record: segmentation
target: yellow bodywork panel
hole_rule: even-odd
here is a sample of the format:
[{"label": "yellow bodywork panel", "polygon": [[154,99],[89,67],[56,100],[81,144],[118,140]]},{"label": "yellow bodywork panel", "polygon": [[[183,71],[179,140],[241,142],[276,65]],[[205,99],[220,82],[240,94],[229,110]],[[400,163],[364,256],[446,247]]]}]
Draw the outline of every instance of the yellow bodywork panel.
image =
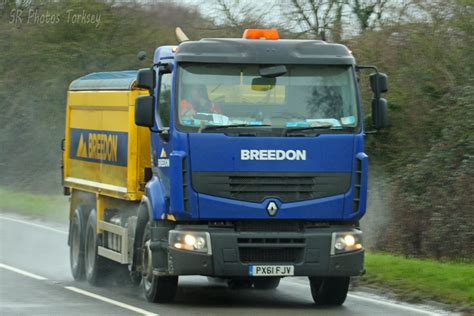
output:
[{"label": "yellow bodywork panel", "polygon": [[148,95],[148,91],[132,88],[128,90],[93,91],[68,91],[67,103],[66,135],[64,157],[64,185],[69,188],[82,190],[130,201],[140,200],[143,194],[145,182],[145,169],[151,167],[150,150],[150,133],[147,128],[137,127],[134,122],[135,102],[136,97],[140,95]]}]

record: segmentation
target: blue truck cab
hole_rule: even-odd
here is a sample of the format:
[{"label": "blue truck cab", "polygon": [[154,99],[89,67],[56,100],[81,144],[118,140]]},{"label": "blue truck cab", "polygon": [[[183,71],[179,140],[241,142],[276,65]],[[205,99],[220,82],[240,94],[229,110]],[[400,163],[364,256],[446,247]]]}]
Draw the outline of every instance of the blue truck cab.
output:
[{"label": "blue truck cab", "polygon": [[[163,302],[173,298],[179,275],[202,275],[226,279],[234,287],[276,288],[282,277],[305,276],[310,278],[311,292],[316,303],[339,305],[345,300],[351,276],[363,274],[364,248],[359,221],[366,211],[368,158],[364,150],[363,114],[357,76],[358,70],[372,66],[358,66],[348,47],[316,40],[282,40],[272,31],[263,31],[255,38],[250,35],[240,39],[205,39],[183,42],[176,46],[164,46],[155,50],[152,68],[138,71],[137,87],[149,89],[151,95],[137,97],[135,119],[137,125],[150,127],[151,132],[152,177],[146,186],[137,222],[147,223],[143,239],[134,241],[143,250],[135,262],[143,277],[146,297],[151,301]],[[372,104],[374,128],[386,126],[386,101],[379,96],[387,90],[387,76],[377,72],[369,77],[374,94]]]}]

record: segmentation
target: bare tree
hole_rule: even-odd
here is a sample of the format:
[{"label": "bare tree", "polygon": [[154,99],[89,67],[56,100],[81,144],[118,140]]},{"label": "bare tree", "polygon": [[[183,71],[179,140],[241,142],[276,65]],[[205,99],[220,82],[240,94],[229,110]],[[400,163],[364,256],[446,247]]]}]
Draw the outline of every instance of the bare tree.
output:
[{"label": "bare tree", "polygon": [[332,39],[335,42],[339,42],[342,40],[343,30],[343,13],[344,5],[346,5],[342,2],[338,3],[337,3],[335,11],[334,21],[333,26],[331,31]]},{"label": "bare tree", "polygon": [[[313,37],[319,37],[325,41],[329,36],[333,41],[341,41],[344,30],[348,30],[353,23],[356,23],[358,31],[362,32],[380,25],[382,20],[387,16],[386,12],[400,6],[402,6],[388,0],[282,0],[281,7],[286,14],[289,10],[288,20],[294,23],[293,29],[297,29],[300,34],[309,35]],[[417,0],[401,0],[398,2],[403,3]]]},{"label": "bare tree", "polygon": [[[406,15],[406,10],[414,7],[413,3],[423,3],[428,0],[400,0],[396,1],[382,0],[280,0],[275,2],[263,1],[259,2],[248,0],[214,0],[215,6],[214,20],[219,24],[220,29],[226,31],[227,35],[235,35],[242,32],[245,28],[264,27],[276,27],[285,32],[290,36],[317,38],[339,42],[348,34],[353,35],[379,27],[386,21],[400,21],[400,17]],[[280,13],[275,14],[275,3],[278,3]],[[418,9],[417,14],[422,10]]]},{"label": "bare tree", "polygon": [[377,23],[381,21],[384,9],[388,2],[388,0],[349,0],[347,3],[356,18],[360,28],[362,32],[370,28],[373,28]]},{"label": "bare tree", "polygon": [[279,27],[280,25],[273,19],[271,15],[274,4],[261,2],[262,3],[256,3],[255,1],[247,0],[215,0],[215,7],[214,20],[218,23],[220,28],[226,29],[229,34],[238,35],[242,34],[243,30],[247,28],[270,27]]},{"label": "bare tree", "polygon": [[327,40],[327,33],[330,32],[336,21],[341,22],[342,14],[342,7],[346,0],[289,0],[282,3],[285,7],[290,6],[289,16],[290,20],[295,23],[295,27],[299,28],[300,34],[306,34],[315,37],[319,37],[323,40]]}]

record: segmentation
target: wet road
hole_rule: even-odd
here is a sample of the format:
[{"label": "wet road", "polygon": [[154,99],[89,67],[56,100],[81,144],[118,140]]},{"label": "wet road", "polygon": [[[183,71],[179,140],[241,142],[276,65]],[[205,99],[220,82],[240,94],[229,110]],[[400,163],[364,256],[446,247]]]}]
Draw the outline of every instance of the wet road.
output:
[{"label": "wet road", "polygon": [[424,306],[417,306],[388,300],[382,297],[360,292],[351,292],[343,307],[329,308],[314,307],[308,284],[305,278],[289,278],[283,280],[277,290],[266,291],[253,289],[243,290],[230,290],[224,283],[210,282],[204,277],[181,277],[175,302],[171,304],[154,304],[146,302],[140,288],[129,285],[111,283],[105,287],[91,287],[85,282],[74,282],[70,274],[68,254],[66,225],[39,222],[31,219],[0,213],[0,315],[126,315],[146,314],[151,315],[255,315],[287,315],[291,314],[308,315],[437,315],[444,312]]}]

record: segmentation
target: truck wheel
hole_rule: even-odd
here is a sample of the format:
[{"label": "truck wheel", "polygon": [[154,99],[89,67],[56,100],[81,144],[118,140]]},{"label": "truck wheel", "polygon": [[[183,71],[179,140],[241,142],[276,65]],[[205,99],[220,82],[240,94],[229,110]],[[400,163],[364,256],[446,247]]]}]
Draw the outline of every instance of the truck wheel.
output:
[{"label": "truck wheel", "polygon": [[81,209],[76,209],[70,221],[70,266],[73,277],[76,280],[83,280],[85,276],[84,248],[85,238],[85,220],[82,213]]},{"label": "truck wheel", "polygon": [[346,298],[349,286],[350,281],[350,277],[309,277],[310,283],[311,291],[314,302],[318,305],[342,305]]},{"label": "truck wheel", "polygon": [[254,287],[257,289],[267,290],[270,289],[276,289],[279,285],[281,279],[278,277],[258,277],[253,280]]},{"label": "truck wheel", "polygon": [[107,271],[107,263],[106,258],[100,257],[98,254],[98,245],[100,245],[100,238],[97,234],[96,227],[96,210],[91,210],[86,226],[85,237],[85,272],[87,281],[92,285],[99,285],[103,280]]},{"label": "truck wheel", "polygon": [[178,280],[178,276],[157,276],[153,274],[152,256],[152,252],[150,248],[151,234],[150,227],[150,223],[148,223],[145,228],[142,240],[142,282],[146,298],[149,302],[164,303],[173,301],[177,290]]}]

